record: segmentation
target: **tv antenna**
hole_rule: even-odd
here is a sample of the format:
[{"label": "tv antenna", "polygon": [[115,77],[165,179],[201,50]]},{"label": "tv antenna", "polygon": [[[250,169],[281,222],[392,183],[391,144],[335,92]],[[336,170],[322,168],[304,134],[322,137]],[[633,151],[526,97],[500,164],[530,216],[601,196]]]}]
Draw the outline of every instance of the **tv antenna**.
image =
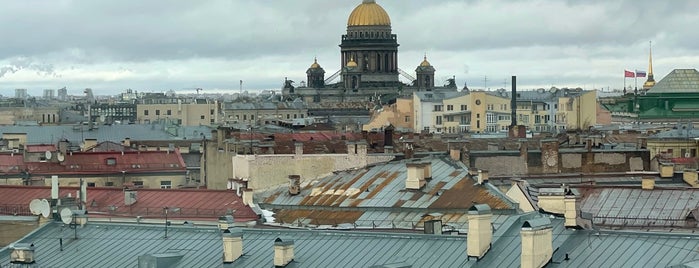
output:
[{"label": "tv antenna", "polygon": [[73,221],[73,212],[70,208],[64,207],[66,208],[61,209],[60,214],[61,219],[64,224],[71,224]]},{"label": "tv antenna", "polygon": [[59,162],[63,162],[65,160],[65,156],[60,152],[58,152],[57,155],[57,159]]},{"label": "tv antenna", "polygon": [[50,160],[52,156],[52,152],[50,151],[45,151],[45,156],[46,160]]}]

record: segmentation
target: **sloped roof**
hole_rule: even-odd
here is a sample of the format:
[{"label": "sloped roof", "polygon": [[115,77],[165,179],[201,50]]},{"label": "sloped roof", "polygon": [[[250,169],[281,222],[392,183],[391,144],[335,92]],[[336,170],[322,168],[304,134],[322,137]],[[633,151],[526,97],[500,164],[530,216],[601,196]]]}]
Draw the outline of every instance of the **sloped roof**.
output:
[{"label": "sloped roof", "polygon": [[[422,190],[405,190],[405,183],[407,173],[406,164],[413,160],[391,162],[360,170],[341,172],[302,186],[301,193],[295,196],[288,195],[286,187],[275,191],[261,203],[261,208],[269,207],[278,209],[276,217],[281,222],[289,223],[301,220],[307,224],[326,224],[353,223],[360,226],[372,226],[376,224],[395,225],[400,228],[413,227],[414,223],[421,225],[427,213],[438,212],[445,214],[442,220],[446,223],[454,223],[458,226],[463,226],[467,220],[465,216],[468,209],[474,203],[488,204],[493,210],[514,210],[516,206],[503,194],[491,185],[475,185],[476,182],[469,177],[467,168],[462,163],[441,157],[416,160],[430,163],[432,171],[432,178]],[[331,208],[348,208],[335,210]]]},{"label": "sloped roof", "polygon": [[211,139],[211,129],[206,126],[183,126],[177,127],[177,135],[173,135],[165,131],[165,127],[161,125],[149,125],[132,124],[128,125],[100,125],[96,128],[88,131],[87,126],[73,126],[69,125],[49,126],[3,126],[0,129],[0,137],[4,133],[27,133],[27,144],[57,144],[59,140],[64,139],[73,142],[80,142],[86,139],[95,139],[99,142],[107,141],[111,141],[119,143],[126,138],[130,138],[132,141],[147,140],[202,140],[202,133],[207,139]]},{"label": "sloped roof", "polygon": [[647,94],[668,93],[699,93],[699,72],[695,69],[675,69],[666,76],[661,80],[655,84],[652,88],[648,90]]},{"label": "sloped roof", "polygon": [[[90,215],[100,215],[110,217],[132,217],[141,216],[145,218],[163,218],[162,207],[178,207],[181,211],[168,215],[173,218],[194,219],[208,218],[212,220],[231,211],[236,221],[246,221],[258,219],[256,213],[249,207],[244,205],[241,198],[231,191],[191,189],[135,189],[137,202],[129,206],[125,205],[124,200],[125,196],[124,191],[120,188],[89,187],[87,191],[87,209]],[[32,199],[51,199],[51,188],[42,186],[0,186],[0,205],[8,209],[0,210],[0,214],[30,215],[29,204]],[[60,187],[59,196],[63,198],[70,195],[74,197],[79,189],[75,187]]]},{"label": "sloped roof", "polygon": [[[24,157],[20,154],[0,154],[0,171],[9,174],[18,174],[25,169],[34,174],[58,175],[65,174],[120,174],[124,171],[131,173],[172,172],[185,172],[186,165],[178,149],[172,152],[164,151],[138,151],[116,152],[75,152],[65,155],[65,160],[62,162],[25,162]],[[114,159],[114,164],[108,164],[108,159]]]},{"label": "sloped roof", "polygon": [[689,213],[699,207],[699,189],[665,189],[643,190],[639,187],[617,187],[613,188],[595,188],[582,191],[583,197],[580,203],[581,211],[593,214],[593,223],[598,226],[617,226],[631,228],[677,228],[685,226],[685,222]]}]

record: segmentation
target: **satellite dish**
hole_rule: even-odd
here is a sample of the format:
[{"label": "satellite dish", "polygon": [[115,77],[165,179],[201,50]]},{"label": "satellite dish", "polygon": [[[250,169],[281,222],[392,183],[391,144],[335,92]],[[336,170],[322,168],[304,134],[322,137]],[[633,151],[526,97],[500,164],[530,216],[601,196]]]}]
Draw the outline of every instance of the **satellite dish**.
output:
[{"label": "satellite dish", "polygon": [[71,209],[66,207],[66,208],[61,209],[60,213],[61,219],[64,224],[70,224],[72,221],[73,217],[73,213]]},{"label": "satellite dish", "polygon": [[63,162],[65,160],[65,156],[61,153],[59,153],[61,152],[57,153],[57,159],[59,162]]},{"label": "satellite dish", "polygon": [[45,154],[45,158],[48,160],[50,160],[52,156],[52,155],[51,151],[46,151]]},{"label": "satellite dish", "polygon": [[29,206],[30,210],[33,215],[40,215],[41,213],[41,206],[43,205],[40,199],[34,199],[30,202]]},{"label": "satellite dish", "polygon": [[48,218],[51,212],[50,204],[49,204],[48,200],[44,199],[41,200],[42,205],[40,209],[41,213],[41,214],[44,218]]}]

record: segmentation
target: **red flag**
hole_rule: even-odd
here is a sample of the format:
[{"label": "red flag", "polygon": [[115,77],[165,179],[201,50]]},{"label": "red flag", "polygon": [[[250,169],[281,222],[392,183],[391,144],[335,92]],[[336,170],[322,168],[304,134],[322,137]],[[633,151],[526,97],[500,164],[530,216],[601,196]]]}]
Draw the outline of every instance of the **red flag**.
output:
[{"label": "red flag", "polygon": [[624,73],[625,78],[633,78],[635,77],[635,73],[634,72],[625,70]]}]

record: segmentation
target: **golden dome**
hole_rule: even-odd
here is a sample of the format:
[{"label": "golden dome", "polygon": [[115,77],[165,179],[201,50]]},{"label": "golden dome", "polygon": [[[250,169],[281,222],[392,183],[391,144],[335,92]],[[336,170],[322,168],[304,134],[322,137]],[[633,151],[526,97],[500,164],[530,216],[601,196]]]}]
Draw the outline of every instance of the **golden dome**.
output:
[{"label": "golden dome", "polygon": [[347,62],[346,67],[356,67],[358,66],[356,62],[352,59],[354,58],[350,58],[350,61]]},{"label": "golden dome", "polygon": [[315,69],[320,68],[322,67],[317,63],[317,58],[314,58],[314,62],[310,67],[311,69]]},{"label": "golden dome", "polygon": [[353,10],[349,17],[347,25],[350,26],[391,26],[390,18],[386,11],[379,5],[373,0],[363,0],[363,2]]},{"label": "golden dome", "polygon": [[431,65],[427,60],[426,56],[425,55],[424,59],[420,65],[422,67],[430,67]]}]

